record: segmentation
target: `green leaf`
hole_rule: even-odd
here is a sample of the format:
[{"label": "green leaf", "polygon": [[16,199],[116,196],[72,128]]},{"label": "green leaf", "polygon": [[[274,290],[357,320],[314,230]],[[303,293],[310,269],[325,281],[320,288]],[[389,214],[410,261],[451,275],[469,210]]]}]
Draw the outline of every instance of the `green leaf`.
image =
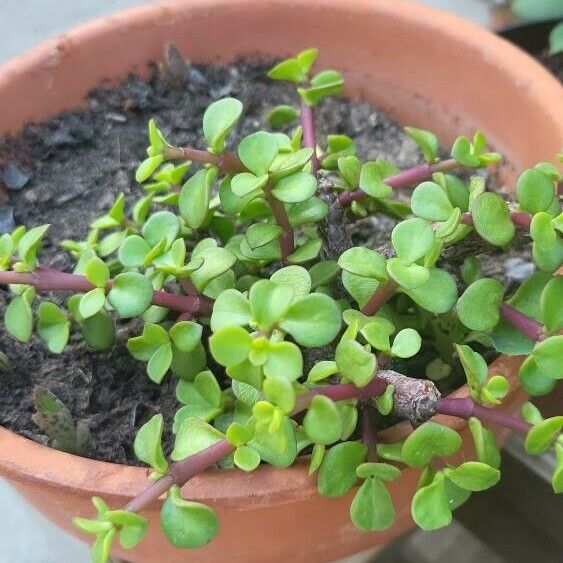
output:
[{"label": "green leaf", "polygon": [[354,155],[340,157],[337,162],[338,170],[347,187],[351,189],[356,189],[359,185],[362,166],[361,161]]},{"label": "green leaf", "polygon": [[276,181],[282,178],[301,171],[306,164],[311,160],[313,153],[313,149],[309,147],[304,147],[288,154],[278,156],[270,168],[270,176],[273,181]]},{"label": "green leaf", "polygon": [[249,294],[249,299],[254,319],[258,326],[263,330],[269,330],[285,315],[289,308],[294,296],[294,291],[292,286],[284,284],[280,284],[266,280],[260,280],[251,287]]},{"label": "green leaf", "polygon": [[501,459],[499,450],[497,446],[494,434],[489,430],[483,427],[482,423],[476,417],[471,417],[468,422],[469,429],[472,435],[476,455],[479,461],[488,465],[496,469],[500,468]]},{"label": "green leaf", "polygon": [[531,395],[535,396],[542,395],[546,395],[552,391],[556,383],[556,379],[552,378],[550,375],[539,369],[535,360],[531,355],[525,359],[520,368],[519,375],[520,382],[525,391]]},{"label": "green leaf", "polygon": [[223,434],[210,425],[198,418],[190,416],[186,418],[179,428],[176,437],[174,448],[170,456],[172,460],[177,461],[184,459],[201,451],[225,438]]},{"label": "green leaf", "polygon": [[268,174],[269,169],[277,155],[279,150],[278,142],[275,136],[270,133],[259,131],[242,139],[238,146],[238,154],[242,162],[248,170],[259,177]]},{"label": "green leaf", "polygon": [[342,338],[337,346],[335,354],[335,360],[340,372],[345,379],[350,381],[359,387],[365,386],[373,379],[377,365],[376,356],[368,351],[359,343],[355,340],[348,338]]},{"label": "green leaf", "polygon": [[234,462],[236,466],[243,470],[248,472],[254,470],[260,463],[260,455],[254,449],[248,446],[242,445],[236,448],[234,455]]},{"label": "green leaf", "polygon": [[197,374],[192,382],[184,379],[180,380],[176,388],[176,395],[179,401],[185,405],[175,415],[173,431],[177,432],[184,420],[189,416],[193,416],[207,422],[217,417],[222,412],[223,402],[223,398],[221,390],[214,375],[209,371],[204,371]]},{"label": "green leaf", "polygon": [[316,347],[323,346],[332,342],[340,330],[341,324],[341,312],[336,302],[325,294],[315,293],[304,297],[290,306],[279,325],[281,329],[289,333],[301,346],[310,347]]},{"label": "green leaf", "polygon": [[474,154],[470,140],[464,136],[459,136],[455,141],[452,147],[451,156],[460,163],[466,166],[474,168],[480,166],[480,161],[478,156]]},{"label": "green leaf", "polygon": [[147,373],[152,381],[156,383],[160,383],[170,368],[173,358],[173,352],[172,347],[169,343],[165,343],[158,348],[151,357],[147,365]]},{"label": "green leaf", "polygon": [[395,518],[395,513],[391,496],[381,481],[376,477],[371,476],[366,479],[356,494],[352,502],[350,509],[350,517],[355,526],[361,530],[366,531],[380,531],[388,529],[393,523]]},{"label": "green leaf", "polygon": [[21,261],[24,262],[28,270],[33,270],[36,265],[36,257],[38,252],[42,245],[42,240],[51,225],[43,225],[41,226],[35,227],[26,232],[21,238],[18,243],[18,256]]},{"label": "green leaf", "polygon": [[245,235],[249,246],[253,250],[269,243],[278,238],[282,232],[282,230],[278,225],[263,223],[255,223],[248,228]]},{"label": "green leaf", "polygon": [[218,154],[223,152],[226,138],[229,133],[239,120],[242,113],[243,107],[241,102],[234,98],[224,98],[214,102],[208,106],[203,117],[203,132],[208,145],[211,152]]},{"label": "green leaf", "polygon": [[438,529],[446,526],[450,524],[452,519],[452,515],[445,489],[444,481],[444,477],[442,473],[437,473],[430,484],[420,488],[415,494],[412,501],[411,512],[413,519],[418,526],[426,531]]},{"label": "green leaf", "polygon": [[457,297],[457,285],[453,276],[444,270],[437,268],[430,268],[430,276],[427,282],[420,286],[412,289],[402,289],[410,297],[420,306],[428,311],[437,314],[447,313],[452,308],[456,301]]},{"label": "green leaf", "polygon": [[563,328],[563,300],[561,297],[563,294],[563,276],[554,276],[546,285],[541,294],[541,317],[548,332],[553,333]]},{"label": "green leaf", "polygon": [[307,435],[313,442],[326,445],[333,443],[340,439],[342,432],[342,421],[338,410],[334,402],[330,399],[322,395],[315,395],[312,400],[303,421],[303,427]]},{"label": "green leaf", "polygon": [[539,455],[547,450],[558,436],[563,428],[563,416],[555,416],[544,420],[535,425],[527,434],[524,445],[526,452],[532,455]]},{"label": "green leaf", "polygon": [[92,284],[99,288],[105,288],[110,277],[110,274],[108,266],[102,260],[97,257],[93,257],[87,264],[85,270],[85,275]]},{"label": "green leaf", "polygon": [[386,264],[385,258],[380,253],[365,247],[353,247],[343,252],[338,260],[338,266],[344,270],[353,274],[382,281],[387,281]]},{"label": "green leaf", "polygon": [[[227,249],[216,247],[211,247],[206,249],[201,255],[204,260],[203,264],[197,269],[191,273],[190,279],[199,291],[203,291],[206,285],[213,279],[219,276],[231,268],[235,263],[237,259],[235,255]],[[198,258],[200,254],[196,254],[194,249],[192,256],[192,260]]]},{"label": "green leaf", "polygon": [[138,235],[131,235],[125,238],[119,249],[118,257],[120,262],[126,267],[135,268],[143,265],[146,257],[149,253],[151,249],[150,245],[145,240],[145,239]]},{"label": "green leaf", "polygon": [[456,307],[458,316],[463,325],[472,330],[481,331],[489,331],[493,329],[500,320],[500,308],[504,295],[504,289],[501,283],[494,279],[490,278],[482,278],[472,283],[465,291],[459,299]]},{"label": "green leaf", "polygon": [[267,354],[267,359],[264,365],[264,374],[268,377],[284,377],[293,381],[297,379],[302,375],[303,367],[303,361],[300,349],[294,344],[290,342],[279,342],[270,344]]},{"label": "green leaf", "polygon": [[539,409],[532,402],[526,401],[521,408],[521,415],[523,419],[527,422],[532,425],[536,425],[544,420]]},{"label": "green leaf", "polygon": [[361,307],[367,303],[367,302],[376,290],[380,284],[380,282],[376,280],[352,274],[344,270],[342,273],[342,283],[346,290],[358,304]]},{"label": "green leaf", "polygon": [[326,260],[314,264],[309,271],[311,286],[314,289],[320,286],[328,285],[336,276],[338,272],[338,263],[334,260]]},{"label": "green leaf", "polygon": [[111,529],[104,533],[98,534],[92,548],[91,554],[93,563],[105,563],[110,559],[112,544],[117,531],[113,526]]},{"label": "green leaf", "polygon": [[97,287],[81,297],[79,305],[79,310],[81,317],[85,319],[98,313],[105,303],[106,298],[105,291],[102,287]]},{"label": "green leaf", "polygon": [[322,238],[311,238],[305,243],[299,247],[298,247],[296,251],[287,257],[287,262],[295,264],[304,263],[315,259],[319,254],[323,244]]},{"label": "green leaf", "polygon": [[179,206],[180,214],[188,226],[194,229],[199,228],[205,222],[209,209],[211,188],[217,175],[217,167],[210,167],[199,171],[185,182],[180,192],[179,201]]},{"label": "green leaf", "polygon": [[227,289],[220,294],[214,304],[211,319],[211,328],[213,332],[217,331],[228,326],[244,326],[249,324],[252,315],[249,300],[241,293],[234,289]]},{"label": "green leaf", "polygon": [[434,242],[434,234],[428,223],[422,219],[418,218],[410,218],[396,225],[392,232],[391,238],[393,246],[399,258],[403,261],[408,264],[412,263],[423,257],[431,249]]},{"label": "green leaf", "polygon": [[[264,381],[263,390],[266,397],[286,414],[291,414],[295,406],[295,393],[291,381],[286,377],[270,377]],[[288,345],[292,343],[284,343]]]},{"label": "green leaf", "polygon": [[563,18],[563,8],[557,0],[515,0],[512,3],[512,10],[518,17],[524,20],[536,20],[559,19]]},{"label": "green leaf", "polygon": [[563,335],[556,335],[548,338],[536,344],[532,352],[532,356],[540,370],[554,379],[563,379]]},{"label": "green leaf", "polygon": [[174,324],[170,330],[170,336],[175,345],[180,351],[187,352],[192,351],[201,340],[203,327],[198,323],[190,321],[182,321]]},{"label": "green leaf", "polygon": [[379,479],[387,481],[393,481],[400,477],[401,473],[400,469],[392,465],[385,463],[366,462],[357,467],[356,472],[358,476],[363,479],[367,479],[368,477],[373,476]]},{"label": "green leaf", "polygon": [[149,179],[163,162],[164,158],[163,154],[157,154],[157,155],[146,158],[138,167],[135,174],[135,179],[137,183],[142,183]]},{"label": "green leaf", "polygon": [[408,436],[403,445],[402,452],[402,457],[407,464],[413,467],[423,467],[429,464],[433,457],[438,456],[449,456],[455,454],[461,446],[461,437],[457,432],[447,427],[432,421],[428,421],[419,426]]},{"label": "green leaf", "polygon": [[309,294],[311,287],[311,277],[305,268],[297,265],[291,265],[277,270],[270,278],[271,281],[279,284],[292,286],[294,291],[294,301],[299,300]]},{"label": "green leaf", "polygon": [[47,302],[41,302],[38,309],[38,321],[37,330],[39,335],[46,344],[49,350],[54,353],[61,353],[68,341],[70,330],[70,322],[65,314],[58,306],[53,303]]},{"label": "green leaf", "polygon": [[318,53],[318,49],[314,48],[310,48],[299,52],[296,58],[301,68],[304,73],[308,73],[316,60]]},{"label": "green leaf", "polygon": [[426,161],[430,164],[434,163],[438,159],[439,145],[437,137],[432,133],[428,131],[411,127],[404,127],[405,131],[410,138],[418,145]]},{"label": "green leaf", "polygon": [[308,200],[291,206],[288,215],[292,227],[296,227],[305,224],[318,222],[326,217],[328,210],[328,205],[322,200],[316,197],[312,197]]},{"label": "green leaf", "polygon": [[530,226],[530,235],[533,241],[532,254],[535,262],[541,270],[551,272],[560,267],[563,261],[563,241],[555,229],[554,223],[550,214],[545,212],[538,212],[533,217]]},{"label": "green leaf", "polygon": [[82,333],[85,340],[89,346],[96,350],[102,351],[110,349],[114,345],[116,332],[114,323],[112,319],[103,309],[99,313],[80,322]]},{"label": "green leaf", "polygon": [[245,360],[249,355],[252,338],[248,332],[241,327],[233,326],[226,326],[213,334],[209,339],[209,346],[212,354],[216,361],[222,365],[229,367],[239,364]]},{"label": "green leaf", "polygon": [[271,127],[282,127],[289,124],[299,117],[300,113],[298,108],[290,105],[278,105],[271,110],[268,114],[266,118]]},{"label": "green leaf", "polygon": [[404,289],[415,289],[422,286],[427,283],[430,277],[430,270],[427,268],[414,263],[406,265],[400,258],[390,258],[387,262],[387,271],[396,283]]},{"label": "green leaf", "polygon": [[314,383],[321,381],[331,376],[338,372],[336,362],[332,361],[323,360],[316,363],[310,370],[307,378],[307,382]]},{"label": "green leaf", "polygon": [[503,246],[509,243],[515,235],[515,228],[510,218],[510,213],[506,202],[497,194],[489,192],[485,192],[478,196],[471,205],[471,213],[475,229],[480,236],[488,242],[496,246]]},{"label": "green leaf", "polygon": [[332,70],[325,70],[315,75],[310,82],[310,87],[306,88],[298,88],[298,92],[302,99],[310,106],[315,106],[320,101],[328,96],[340,94],[344,83],[342,76],[339,72]]},{"label": "green leaf", "polygon": [[422,340],[418,332],[411,328],[405,328],[398,332],[394,339],[391,349],[392,355],[402,358],[408,358],[417,354],[421,346]]},{"label": "green leaf", "polygon": [[168,211],[160,211],[152,214],[143,226],[142,235],[151,247],[157,246],[163,238],[166,240],[166,248],[168,248],[177,237],[180,231],[180,222],[178,216]]},{"label": "green leaf", "polygon": [[289,58],[279,63],[269,70],[267,76],[272,79],[277,80],[285,80],[297,83],[303,82],[306,78],[306,73],[299,61],[295,58]]},{"label": "green leaf", "polygon": [[271,432],[257,429],[255,437],[248,445],[257,451],[263,461],[279,468],[289,467],[294,461],[297,455],[297,445],[294,424],[287,416],[282,416],[279,432]]},{"label": "green leaf", "polygon": [[[553,56],[563,52],[563,23],[561,22],[551,30],[549,37],[549,55]],[[559,490],[555,492],[560,492]]]},{"label": "green leaf", "polygon": [[116,276],[114,280],[113,285],[107,297],[110,304],[117,312],[120,318],[130,318],[141,315],[151,304],[153,295],[153,288],[149,279],[139,273],[133,272],[126,272]]},{"label": "green leaf", "polygon": [[414,214],[423,219],[431,221],[446,221],[450,216],[454,209],[446,192],[438,183],[427,181],[418,185],[412,193],[411,202],[411,207]]},{"label": "green leaf", "polygon": [[469,285],[475,281],[480,277],[482,268],[479,259],[473,256],[470,256],[465,258],[461,268],[461,274],[464,282]]},{"label": "green leaf", "polygon": [[463,367],[469,387],[471,396],[475,401],[480,402],[481,391],[487,382],[488,368],[487,364],[482,356],[467,345],[461,345],[455,344],[455,348]]},{"label": "green leaf", "polygon": [[209,507],[200,503],[184,500],[181,496],[181,490],[175,484],[169,491],[160,513],[160,523],[166,537],[175,547],[184,548],[196,548],[205,546],[216,536],[219,530],[219,523],[216,513]]},{"label": "green leaf", "polygon": [[521,174],[517,183],[517,198],[521,209],[532,214],[542,211],[548,211],[552,204],[555,198],[555,193],[553,181],[548,174],[536,169],[528,169]]},{"label": "green leaf", "polygon": [[317,181],[314,175],[301,171],[281,178],[275,185],[272,190],[273,196],[278,200],[284,203],[297,203],[305,201],[311,197],[315,193],[317,186]]},{"label": "green leaf", "polygon": [[151,467],[160,474],[165,474],[168,469],[168,464],[164,456],[162,445],[162,437],[164,426],[164,422],[162,414],[156,414],[140,428],[136,435],[134,443],[134,451],[137,458]]},{"label": "green leaf", "polygon": [[132,549],[140,543],[144,537],[148,529],[148,520],[142,516],[127,510],[115,510],[106,512],[105,517],[115,526],[119,529],[119,537],[121,546],[125,549]]},{"label": "green leaf", "polygon": [[492,487],[500,480],[500,472],[499,470],[484,463],[475,461],[463,462],[460,466],[453,468],[444,468],[444,475],[455,484],[459,487],[471,491],[482,491]]},{"label": "green leaf", "polygon": [[31,337],[33,326],[33,315],[30,304],[25,295],[19,295],[12,299],[6,309],[4,317],[4,323],[7,331],[13,336],[21,342],[28,342]]},{"label": "green leaf", "polygon": [[253,198],[258,194],[256,192],[267,184],[268,180],[268,174],[264,174],[259,176],[249,172],[244,172],[237,174],[232,178],[231,185],[232,192],[239,198],[244,198],[248,196],[251,200]]},{"label": "green leaf", "polygon": [[384,182],[384,176],[381,169],[380,163],[376,161],[364,163],[361,169],[359,181],[359,188],[367,194],[376,199],[383,199],[388,197],[392,193],[392,188]]},{"label": "green leaf", "polygon": [[367,450],[366,446],[358,442],[349,441],[337,444],[327,451],[320,466],[317,483],[319,493],[324,496],[331,497],[339,497],[344,495],[356,484],[357,480],[356,468],[365,461]]}]

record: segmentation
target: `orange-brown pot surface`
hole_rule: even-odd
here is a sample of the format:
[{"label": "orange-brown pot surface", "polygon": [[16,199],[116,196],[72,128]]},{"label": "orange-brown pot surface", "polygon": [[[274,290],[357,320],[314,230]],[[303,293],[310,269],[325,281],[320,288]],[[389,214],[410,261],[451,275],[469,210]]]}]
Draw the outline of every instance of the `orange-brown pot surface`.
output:
[{"label": "orange-brown pot surface", "polygon": [[[121,79],[129,70],[147,74],[147,62],[159,59],[164,43],[171,40],[194,62],[228,62],[240,57],[276,57],[312,46],[320,48],[320,65],[340,69],[346,78],[346,94],[373,102],[402,122],[435,130],[445,142],[479,128],[487,132],[495,147],[507,156],[503,177],[512,182],[518,169],[552,157],[563,146],[563,91],[557,82],[530,57],[488,32],[448,14],[400,0],[203,0],[181,0],[125,12],[80,28],[4,65],[0,70],[0,107],[7,109],[0,116],[0,134],[17,130],[28,120],[38,120],[83,103],[86,92],[106,79]],[[115,550],[116,555],[137,562],[194,562],[330,561],[380,545],[412,527],[409,504],[419,472],[409,469],[391,486],[398,522],[387,532],[366,534],[355,530],[348,517],[350,498],[328,499],[316,495],[315,480],[307,475],[305,460],[288,469],[280,470],[265,466],[250,474],[235,470],[210,470],[189,482],[184,489],[188,497],[209,503],[218,511],[222,527],[218,538],[203,549],[186,552],[170,548],[159,529],[157,503],[147,512],[151,519],[150,533],[141,546],[130,552]],[[117,508],[144,489],[146,470],[85,459],[52,450],[0,428],[0,474],[8,478],[30,501],[64,529],[72,530],[72,515],[91,516],[90,496],[101,495]],[[509,377],[512,390],[505,407],[515,410],[525,397],[517,388],[518,358],[499,358],[491,368]],[[385,431],[383,439],[396,440],[409,430],[402,424]],[[437,417],[467,435],[465,422],[447,417]],[[455,396],[466,396],[466,387],[456,391]],[[473,455],[467,445],[461,457]]]}]

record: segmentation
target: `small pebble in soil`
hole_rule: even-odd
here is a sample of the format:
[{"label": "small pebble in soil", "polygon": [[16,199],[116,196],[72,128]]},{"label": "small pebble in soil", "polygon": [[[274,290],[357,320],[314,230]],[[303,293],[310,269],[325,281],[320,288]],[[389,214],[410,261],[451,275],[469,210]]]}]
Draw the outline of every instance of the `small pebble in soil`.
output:
[{"label": "small pebble in soil", "polygon": [[12,162],[8,162],[4,167],[3,174],[3,180],[4,184],[8,190],[18,191],[24,188],[29,182],[31,178],[31,174],[23,169],[18,165]]},{"label": "small pebble in soil", "polygon": [[521,283],[522,282],[533,274],[535,269],[533,263],[520,257],[513,257],[505,260],[504,266],[507,279]]},{"label": "small pebble in soil", "polygon": [[12,232],[16,226],[14,216],[14,211],[13,207],[6,205],[2,205],[0,208],[0,235]]}]

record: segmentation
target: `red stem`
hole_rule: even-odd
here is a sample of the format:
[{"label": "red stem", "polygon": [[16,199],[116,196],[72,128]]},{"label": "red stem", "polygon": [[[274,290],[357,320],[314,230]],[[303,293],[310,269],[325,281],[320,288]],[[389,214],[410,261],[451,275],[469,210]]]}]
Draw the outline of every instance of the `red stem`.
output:
[{"label": "red stem", "polygon": [[[153,483],[125,506],[125,510],[136,512],[140,511],[149,505],[174,485],[182,486],[191,478],[202,471],[217,464],[222,459],[234,451],[234,446],[226,440],[221,440],[201,451],[171,465],[169,471],[164,477]],[[316,395],[323,395],[337,401],[355,398],[365,399],[382,394],[387,386],[386,382],[376,377],[366,386],[360,389],[352,384],[327,385],[312,389],[307,393],[298,397],[296,406],[292,414],[296,414],[307,408],[312,398]]]},{"label": "red stem", "polygon": [[275,220],[279,227],[283,230],[279,237],[279,241],[283,260],[285,261],[287,257],[295,251],[294,240],[294,233],[287,214],[284,204],[275,198],[272,192],[270,185],[266,185],[263,190],[265,198],[271,210]]},{"label": "red stem", "polygon": [[165,156],[167,160],[189,160],[195,162],[213,164],[217,166],[223,173],[234,173],[246,171],[246,169],[236,154],[227,152],[217,155],[211,153],[207,151],[197,149],[190,147],[169,147],[165,152]]},{"label": "red stem", "polygon": [[541,341],[545,335],[544,331],[544,327],[541,323],[519,311],[507,303],[502,303],[500,309],[501,317],[533,341]]},{"label": "red stem", "polygon": [[[10,271],[0,271],[0,284],[15,284],[30,285],[36,288],[39,292],[54,291],[67,291],[75,293],[85,293],[96,287],[84,276],[63,272],[49,268],[38,267],[34,272],[23,273]],[[162,306],[168,309],[189,313],[197,313],[201,315],[208,315],[212,312],[213,301],[207,297],[179,295],[160,290],[154,290],[152,304]],[[107,288],[111,288],[114,280],[109,280]]]},{"label": "red stem", "polygon": [[[399,188],[408,187],[419,183],[432,177],[435,172],[444,172],[461,166],[455,159],[448,159],[434,164],[424,163],[402,171],[385,179],[384,183],[393,188]],[[359,189],[358,190],[342,192],[337,199],[341,206],[345,206],[350,205],[352,201],[357,201],[362,199],[369,194]]]},{"label": "red stem", "polygon": [[312,170],[315,175],[319,167],[319,162],[316,147],[316,137],[314,115],[314,109],[302,100],[300,108],[300,118],[303,134],[303,143],[304,147],[309,147],[313,149],[313,153],[311,161],[312,165]]},{"label": "red stem", "polygon": [[478,418],[481,422],[498,425],[518,432],[524,434],[528,433],[532,426],[520,418],[505,412],[499,411],[485,407],[474,402],[470,397],[460,398],[450,398],[446,397],[439,400],[437,412],[441,414],[452,416],[465,419],[472,417]]},{"label": "red stem", "polygon": [[390,279],[386,283],[380,284],[372,296],[365,305],[361,308],[361,312],[366,315],[370,316],[376,313],[394,294],[398,286],[398,285],[394,280]]}]

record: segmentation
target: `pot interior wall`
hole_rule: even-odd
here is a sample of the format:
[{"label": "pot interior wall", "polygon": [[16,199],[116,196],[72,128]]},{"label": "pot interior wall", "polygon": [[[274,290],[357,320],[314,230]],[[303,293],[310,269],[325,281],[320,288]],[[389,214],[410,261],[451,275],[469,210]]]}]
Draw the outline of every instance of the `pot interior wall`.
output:
[{"label": "pot interior wall", "polygon": [[117,80],[131,71],[147,74],[147,62],[160,60],[164,43],[171,40],[194,62],[228,62],[240,57],[275,57],[313,46],[320,48],[320,67],[329,65],[342,71],[346,77],[347,94],[375,103],[401,122],[432,129],[447,143],[456,135],[482,128],[487,132],[496,148],[505,154],[508,162],[503,171],[510,181],[516,169],[553,157],[563,144],[563,93],[554,80],[544,104],[538,105],[537,88],[544,88],[548,77],[531,58],[499,40],[494,58],[478,46],[478,35],[488,33],[452,16],[441,14],[435,20],[427,15],[435,12],[417,5],[403,4],[402,0],[356,0],[352,9],[340,0],[294,0],[259,2],[252,0],[193,0],[134,10],[135,16],[117,15],[102,23],[94,23],[60,38],[5,67],[0,75],[0,107],[11,109],[0,118],[0,133],[17,130],[24,121],[43,119],[63,109],[81,104],[87,91],[105,81]]}]

